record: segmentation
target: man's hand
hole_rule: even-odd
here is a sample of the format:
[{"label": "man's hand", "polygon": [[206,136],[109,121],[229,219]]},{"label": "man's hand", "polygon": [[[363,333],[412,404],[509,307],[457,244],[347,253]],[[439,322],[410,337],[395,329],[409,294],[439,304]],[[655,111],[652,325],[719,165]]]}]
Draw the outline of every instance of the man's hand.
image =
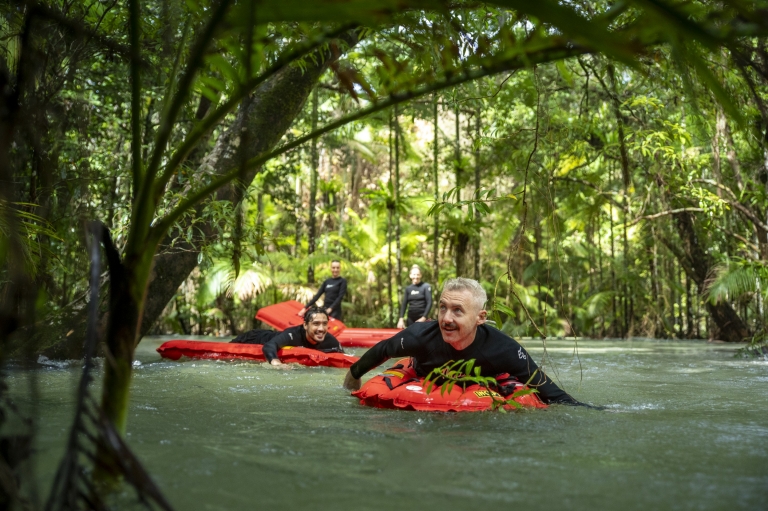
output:
[{"label": "man's hand", "polygon": [[429,320],[425,317],[423,317],[419,318],[416,322],[425,322]]},{"label": "man's hand", "polygon": [[303,317],[306,312],[307,309],[306,308],[302,308],[298,313],[298,316],[302,316]]},{"label": "man's hand", "polygon": [[332,311],[332,308],[328,307],[330,308],[326,308],[325,310],[328,315],[330,315]]},{"label": "man's hand", "polygon": [[347,371],[343,385],[344,388],[353,391],[359,390],[361,386],[361,380],[356,378],[352,375],[351,371]]},{"label": "man's hand", "polygon": [[397,328],[402,329],[406,328],[405,327],[405,324],[403,318],[399,318],[397,324]]}]

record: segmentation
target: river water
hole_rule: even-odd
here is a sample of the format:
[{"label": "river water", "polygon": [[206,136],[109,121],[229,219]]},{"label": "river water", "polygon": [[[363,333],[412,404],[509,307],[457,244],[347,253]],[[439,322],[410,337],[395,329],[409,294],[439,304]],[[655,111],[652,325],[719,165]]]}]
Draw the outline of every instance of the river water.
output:
[{"label": "river water", "polygon": [[[547,341],[547,369],[578,400],[609,407],[604,411],[562,406],[508,413],[422,413],[361,407],[341,386],[344,370],[297,367],[287,371],[256,363],[160,359],[155,350],[165,338],[144,339],[138,349],[127,440],[177,510],[305,509],[310,510],[474,509],[527,508],[646,510],[768,509],[768,361],[734,358],[734,347],[695,341],[603,340],[578,342],[578,357],[574,356],[574,340]],[[8,379],[13,397],[25,409],[30,409],[29,381],[34,372],[40,396],[37,400],[40,487],[48,490],[70,423],[80,364],[47,366],[35,371],[9,370]],[[540,341],[524,342],[538,363],[545,357]]]}]

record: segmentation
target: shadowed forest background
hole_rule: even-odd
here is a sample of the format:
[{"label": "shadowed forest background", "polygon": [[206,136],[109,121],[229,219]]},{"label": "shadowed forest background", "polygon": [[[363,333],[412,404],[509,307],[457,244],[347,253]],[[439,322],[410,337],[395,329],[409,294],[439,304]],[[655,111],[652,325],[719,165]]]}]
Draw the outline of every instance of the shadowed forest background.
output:
[{"label": "shadowed forest background", "polygon": [[119,432],[124,432],[133,350],[144,333],[235,335],[252,328],[257,308],[289,299],[307,301],[328,274],[331,259],[340,259],[350,287],[343,305],[347,325],[394,326],[409,268],[416,263],[436,290],[450,276],[478,278],[492,298],[487,307],[499,328],[513,336],[698,338],[759,343],[766,339],[768,266],[768,13],[765,2],[523,2],[509,0],[481,4],[442,1],[298,2],[132,0],[128,2],[4,2],[0,8],[0,206],[3,357],[82,358],[89,299],[89,245],[103,244],[108,268],[100,277],[101,296],[98,335],[108,356],[102,405]]}]

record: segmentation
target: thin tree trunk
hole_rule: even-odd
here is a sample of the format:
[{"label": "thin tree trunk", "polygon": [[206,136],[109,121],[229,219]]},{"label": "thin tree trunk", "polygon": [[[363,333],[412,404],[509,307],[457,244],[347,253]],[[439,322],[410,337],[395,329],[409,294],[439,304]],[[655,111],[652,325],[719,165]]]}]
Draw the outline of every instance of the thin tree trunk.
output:
[{"label": "thin tree trunk", "polygon": [[[387,284],[388,288],[389,316],[389,328],[393,327],[394,323],[394,308],[392,274],[393,274],[392,251],[393,212],[393,209],[388,197],[387,202],[387,250],[388,272]],[[389,173],[390,189],[394,189],[393,182],[393,126],[392,113],[390,109],[389,120]]]},{"label": "thin tree trunk", "polygon": [[685,278],[685,294],[686,332],[686,338],[693,338],[693,314],[691,300],[692,299],[691,288],[692,280],[686,273]]},{"label": "thin tree trunk", "polygon": [[[481,179],[481,161],[480,144],[481,122],[481,110],[478,106],[475,113],[475,173],[474,178],[475,198],[479,199],[479,194]],[[480,219],[476,216],[475,221],[477,225],[477,231],[473,237],[473,258],[474,276],[475,280],[480,280],[480,248],[481,228]]]},{"label": "thin tree trunk", "polygon": [[[436,92],[433,96],[433,126],[434,130],[433,153],[433,179],[434,203],[437,204],[439,197],[438,175],[439,161],[439,151],[438,98]],[[433,221],[433,278],[435,286],[439,286],[439,266],[438,262],[439,248],[439,214],[435,213]]]},{"label": "thin tree trunk", "polygon": [[[611,332],[612,336],[617,337],[620,335],[617,330],[618,321],[617,320],[617,286],[615,268],[615,240],[614,229],[613,208],[613,204],[609,202],[610,239],[611,240],[610,249],[610,258],[611,288],[613,293],[612,300],[612,313]],[[610,175],[609,179],[612,183],[613,180],[613,167],[611,166]]]},{"label": "thin tree trunk", "polygon": [[[310,257],[314,254],[316,247],[316,220],[315,215],[319,160],[316,137],[311,144],[311,156],[309,210],[308,235],[308,254]],[[312,94],[312,131],[317,130],[318,118],[318,87],[314,87]],[[315,281],[315,277],[313,264],[310,259],[307,271],[307,282],[312,285]]]},{"label": "thin tree trunk", "polygon": [[394,111],[395,142],[394,195],[395,208],[394,209],[395,231],[396,255],[396,294],[399,302],[401,296],[402,274],[401,232],[400,219],[400,147],[401,130],[399,123],[399,109],[396,104]]},{"label": "thin tree trunk", "polygon": [[652,225],[650,242],[647,246],[648,259],[649,265],[649,273],[651,281],[651,299],[649,304],[653,315],[654,329],[653,335],[655,338],[657,332],[659,331],[659,324],[658,320],[659,314],[658,307],[658,303],[661,298],[658,281],[658,271],[655,230]]},{"label": "thin tree trunk", "polygon": [[617,124],[617,128],[619,141],[620,157],[622,172],[622,179],[624,195],[623,220],[623,272],[622,279],[623,329],[623,333],[622,337],[628,335],[630,326],[630,300],[631,292],[628,281],[629,271],[629,252],[627,232],[627,222],[629,215],[629,189],[631,182],[628,153],[625,140],[623,119],[620,110],[620,102],[614,66],[609,63],[607,70],[610,78],[613,95],[613,99],[612,103]]},{"label": "thin tree trunk", "polygon": [[[463,184],[463,170],[461,160],[460,114],[459,106],[456,102],[455,111],[455,175],[456,197],[457,202],[461,200],[461,188]],[[466,262],[467,250],[469,243],[469,237],[466,232],[458,231],[455,235],[454,242],[456,277],[463,277],[466,272]]]},{"label": "thin tree trunk", "polygon": [[295,199],[294,208],[295,224],[294,247],[293,256],[297,258],[300,256],[302,228],[301,213],[302,199],[302,184],[300,172],[300,168],[296,171],[295,182]]}]

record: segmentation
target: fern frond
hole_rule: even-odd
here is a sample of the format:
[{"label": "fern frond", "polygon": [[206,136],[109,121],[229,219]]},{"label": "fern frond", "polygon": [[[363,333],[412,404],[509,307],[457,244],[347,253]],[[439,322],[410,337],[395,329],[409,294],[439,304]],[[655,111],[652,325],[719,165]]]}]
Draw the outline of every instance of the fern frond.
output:
[{"label": "fern frond", "polygon": [[706,291],[708,300],[712,303],[717,303],[738,298],[748,293],[760,293],[764,296],[768,296],[768,266],[759,261],[736,260],[720,266],[715,271],[715,277],[709,285]]}]

